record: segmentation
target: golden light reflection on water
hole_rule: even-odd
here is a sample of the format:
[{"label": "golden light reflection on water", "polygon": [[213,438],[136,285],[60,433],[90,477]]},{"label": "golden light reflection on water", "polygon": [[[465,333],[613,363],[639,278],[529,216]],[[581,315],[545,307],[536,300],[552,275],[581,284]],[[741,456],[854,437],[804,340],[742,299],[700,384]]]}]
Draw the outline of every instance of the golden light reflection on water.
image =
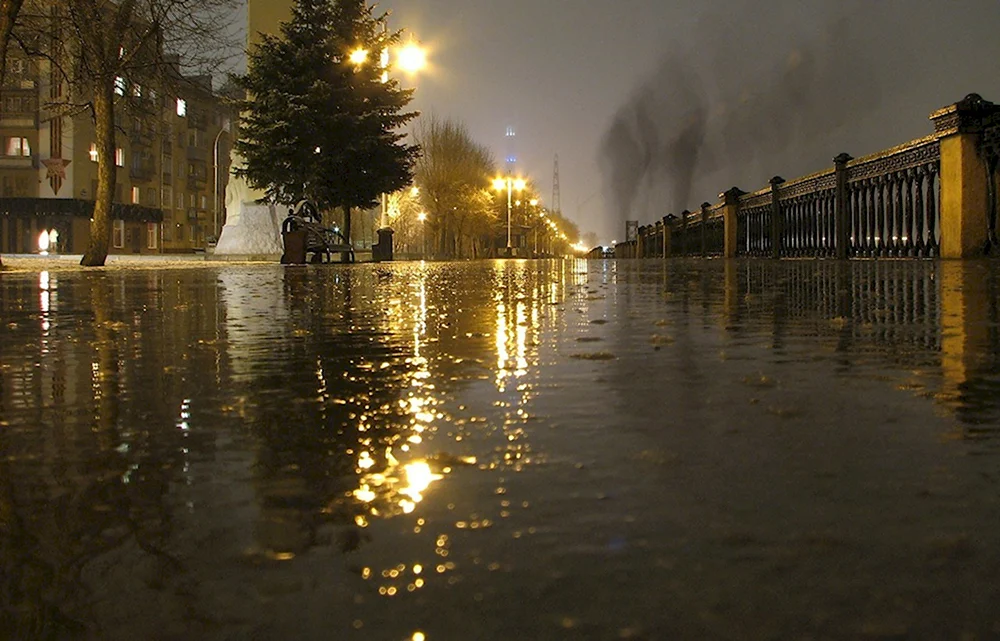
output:
[{"label": "golden light reflection on water", "polygon": [[[436,432],[436,422],[444,417],[434,409],[440,401],[433,395],[434,387],[429,381],[432,377],[429,360],[422,354],[426,341],[428,313],[427,294],[427,268],[424,264],[419,273],[411,297],[394,297],[389,302],[389,322],[393,329],[411,326],[412,356],[404,359],[408,368],[401,388],[406,390],[406,397],[399,401],[399,407],[409,417],[408,428],[393,436],[388,444],[380,444],[367,437],[362,438],[361,444],[369,448],[358,453],[356,464],[359,485],[351,493],[353,498],[365,504],[368,515],[385,517],[400,514],[413,514],[433,484],[444,478],[444,471],[435,471],[427,459],[416,455],[413,448],[424,443],[424,434]],[[357,429],[362,435],[369,431],[369,417],[362,416]],[[368,527],[367,517],[359,516],[356,522],[360,527]],[[389,363],[383,363],[383,369],[390,367]],[[370,419],[377,421],[377,416]]]}]

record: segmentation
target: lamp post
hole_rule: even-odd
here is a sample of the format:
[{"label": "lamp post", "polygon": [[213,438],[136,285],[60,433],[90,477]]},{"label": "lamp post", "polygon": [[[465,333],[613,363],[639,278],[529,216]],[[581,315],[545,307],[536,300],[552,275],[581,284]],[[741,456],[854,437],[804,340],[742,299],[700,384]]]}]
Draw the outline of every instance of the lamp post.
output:
[{"label": "lamp post", "polygon": [[426,246],[426,221],[428,216],[426,212],[422,211],[418,213],[417,218],[421,225],[421,260],[425,260]]},{"label": "lamp post", "polygon": [[521,178],[515,178],[509,175],[505,177],[499,177],[493,180],[494,189],[501,193],[506,187],[507,197],[507,230],[506,255],[509,257],[513,255],[511,222],[512,208],[512,195],[515,190],[519,192],[525,189],[527,182]]},{"label": "lamp post", "polygon": [[[379,65],[382,70],[381,82],[386,84],[389,80],[389,67],[397,68],[402,71],[408,76],[412,77],[427,67],[427,54],[425,49],[411,37],[409,42],[396,50],[396,60],[394,66],[391,62],[391,56],[388,49],[383,50],[380,55]],[[381,197],[381,210],[379,224],[380,229],[389,229],[391,220],[389,220],[387,194],[383,193]],[[356,49],[349,56],[351,62],[358,66],[365,64],[368,58],[368,51],[363,49]],[[387,23],[383,21],[383,34],[388,33]]]},{"label": "lamp post", "polygon": [[[536,219],[533,224],[534,230],[534,236],[533,257],[537,258],[538,250],[538,222]],[[538,215],[537,208],[539,204],[539,200],[535,198],[528,201],[532,208],[532,212],[537,216]]]}]

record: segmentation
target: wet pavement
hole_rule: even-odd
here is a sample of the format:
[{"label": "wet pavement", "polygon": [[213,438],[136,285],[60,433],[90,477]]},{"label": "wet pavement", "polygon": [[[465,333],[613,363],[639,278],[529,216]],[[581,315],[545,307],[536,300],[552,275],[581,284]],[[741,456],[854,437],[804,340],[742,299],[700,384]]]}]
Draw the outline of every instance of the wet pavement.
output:
[{"label": "wet pavement", "polygon": [[1000,639],[1000,269],[996,263],[879,262],[511,261],[337,266],[198,265],[0,273],[0,639],[187,640],[312,639]]}]

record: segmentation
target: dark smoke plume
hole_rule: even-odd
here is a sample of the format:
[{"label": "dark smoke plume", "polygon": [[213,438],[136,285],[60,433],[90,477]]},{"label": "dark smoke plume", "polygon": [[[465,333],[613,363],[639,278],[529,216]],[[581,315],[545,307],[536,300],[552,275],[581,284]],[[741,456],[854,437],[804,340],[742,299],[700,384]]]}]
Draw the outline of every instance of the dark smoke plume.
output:
[{"label": "dark smoke plume", "polygon": [[[651,222],[666,214],[692,209],[734,183],[749,189],[762,187],[772,174],[790,170],[789,178],[824,167],[839,150],[832,136],[846,125],[879,106],[884,89],[895,81],[877,78],[864,43],[870,41],[846,15],[866,9],[863,3],[843,2],[812,31],[789,37],[791,26],[777,22],[760,25],[760,5],[755,3],[746,11],[705,17],[705,28],[693,35],[698,48],[668,53],[653,74],[637,88],[618,111],[601,141],[600,156],[606,195],[620,221],[630,219]],[[802,8],[803,0],[775,3],[775,11],[781,14],[779,4]]]}]

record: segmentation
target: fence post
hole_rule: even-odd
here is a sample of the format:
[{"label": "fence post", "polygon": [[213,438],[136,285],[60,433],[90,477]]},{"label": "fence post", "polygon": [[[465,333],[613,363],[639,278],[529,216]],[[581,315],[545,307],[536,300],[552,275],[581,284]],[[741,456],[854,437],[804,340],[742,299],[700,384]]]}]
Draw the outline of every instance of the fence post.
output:
[{"label": "fence post", "polygon": [[781,207],[780,202],[780,186],[786,181],[779,176],[775,176],[770,181],[772,198],[771,217],[771,241],[772,257],[776,259],[781,258],[782,248],[782,240],[783,224]]},{"label": "fence post", "polygon": [[636,253],[635,258],[643,258],[644,253],[644,249],[645,237],[644,238],[645,231],[645,227],[641,226],[637,228],[636,241]]},{"label": "fence post", "polygon": [[672,223],[673,216],[669,214],[664,216],[662,220],[663,226],[663,254],[664,258],[670,257],[672,251],[671,247]]},{"label": "fence post", "polygon": [[746,194],[736,186],[720,195],[724,203],[724,258],[736,258],[738,251],[738,221],[741,196]]},{"label": "fence post", "polygon": [[854,158],[846,153],[842,153],[834,158],[836,183],[835,200],[835,235],[836,255],[838,259],[844,260],[848,258],[850,222],[849,216],[848,183],[848,163]]},{"label": "fence post", "polygon": [[984,121],[1000,112],[1000,107],[983,99],[978,94],[970,94],[960,102],[935,112],[931,116],[941,148],[940,186],[941,254],[943,258],[966,258],[983,254],[989,238],[990,181],[994,179],[988,175],[987,165],[979,150]]},{"label": "fence post", "polygon": [[700,253],[702,258],[707,258],[707,223],[711,204],[704,202],[701,206],[701,234],[700,232],[701,249]]}]

